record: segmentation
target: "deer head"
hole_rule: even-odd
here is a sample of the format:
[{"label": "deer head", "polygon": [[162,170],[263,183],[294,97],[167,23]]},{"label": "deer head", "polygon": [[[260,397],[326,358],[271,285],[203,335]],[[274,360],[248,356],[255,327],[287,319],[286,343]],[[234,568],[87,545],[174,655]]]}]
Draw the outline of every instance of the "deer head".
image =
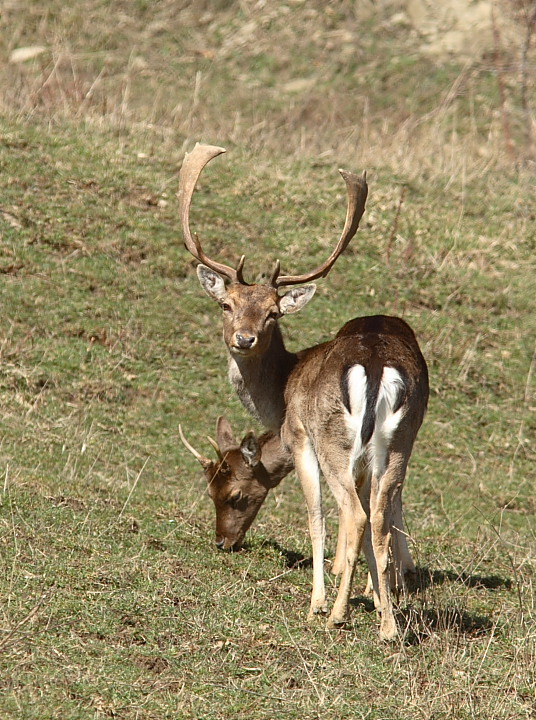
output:
[{"label": "deer head", "polygon": [[[348,199],[345,225],[339,242],[327,260],[312,271],[299,275],[280,275],[280,261],[277,260],[266,284],[251,284],[246,282],[243,275],[245,256],[240,258],[235,268],[212,260],[202,249],[198,236],[190,232],[189,215],[192,196],[199,176],[209,161],[226,151],[219,147],[197,144],[191,152],[185,156],[179,179],[179,209],[185,245],[188,250],[200,264],[197,270],[200,283],[207,294],[219,304],[223,311],[224,340],[231,354],[237,356],[262,356],[270,346],[275,331],[277,335],[277,320],[284,315],[296,312],[303,308],[313,296],[317,286],[313,284],[304,284],[327,275],[338,257],[345,249],[357,230],[364,209],[368,190],[365,173],[360,177],[352,173],[341,170],[341,174],[346,184]],[[279,294],[280,287],[303,285]]]},{"label": "deer head", "polygon": [[246,533],[254,520],[270,489],[276,486],[292,468],[292,462],[289,455],[283,450],[277,437],[271,432],[258,437],[250,431],[239,443],[235,438],[230,425],[226,418],[219,416],[216,426],[216,440],[208,438],[217,453],[217,460],[213,461],[198,453],[185,438],[179,425],[180,438],[185,446],[202,465],[208,486],[208,492],[215,506],[216,512],[216,544],[220,549],[236,551],[240,548]]}]

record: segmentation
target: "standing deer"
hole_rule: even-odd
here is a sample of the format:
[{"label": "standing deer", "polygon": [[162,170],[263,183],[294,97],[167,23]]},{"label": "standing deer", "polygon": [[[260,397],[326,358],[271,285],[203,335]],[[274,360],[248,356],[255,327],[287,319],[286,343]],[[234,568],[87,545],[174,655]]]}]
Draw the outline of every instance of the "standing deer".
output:
[{"label": "standing deer", "polygon": [[[380,638],[393,639],[397,633],[390,589],[389,553],[406,470],[415,440],[426,410],[428,397],[428,370],[412,329],[401,319],[382,315],[355,319],[345,324],[334,339],[295,354],[285,349],[278,318],[301,310],[313,296],[317,286],[308,282],[327,275],[356,232],[364,209],[368,189],[365,178],[341,170],[348,196],[346,219],[340,240],[328,259],[313,271],[300,275],[281,275],[278,260],[267,284],[248,284],[243,277],[244,255],[235,268],[212,260],[203,251],[198,237],[190,232],[189,213],[193,191],[205,164],[225,150],[214,146],[198,145],[185,157],[179,180],[179,209],[186,248],[199,263],[197,270],[202,287],[223,309],[223,336],[228,349],[229,377],[245,407],[268,428],[280,433],[282,443],[291,452],[307,505],[313,556],[313,588],[309,615],[327,612],[323,567],[324,547],[320,473],[324,476],[338,504],[341,527],[336,558],[342,558],[339,590],[327,626],[336,627],[346,623],[355,563],[370,521],[371,552],[367,553],[375,601],[381,615]],[[279,294],[280,287],[303,285]],[[405,536],[400,532],[399,543],[406,543]]]}]

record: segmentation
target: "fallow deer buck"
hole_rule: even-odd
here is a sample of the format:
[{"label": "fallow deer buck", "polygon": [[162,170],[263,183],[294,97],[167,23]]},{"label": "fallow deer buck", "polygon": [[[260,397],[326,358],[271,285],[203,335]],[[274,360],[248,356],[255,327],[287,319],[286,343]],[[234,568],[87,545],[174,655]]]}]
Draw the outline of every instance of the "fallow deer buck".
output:
[{"label": "fallow deer buck", "polygon": [[[314,270],[300,275],[281,275],[278,260],[267,284],[248,284],[243,277],[244,255],[235,268],[212,260],[203,251],[198,237],[190,232],[189,215],[192,194],[205,164],[225,150],[214,146],[198,145],[185,157],[179,181],[179,209],[186,248],[200,264],[197,269],[201,286],[223,309],[223,336],[228,349],[229,377],[245,407],[268,428],[280,433],[282,442],[292,454],[307,505],[313,555],[313,585],[310,614],[327,613],[323,568],[324,546],[320,476],[322,472],[337,501],[341,525],[337,555],[344,557],[338,594],[328,621],[328,627],[338,627],[347,621],[352,580],[359,551],[370,521],[372,553],[368,559],[376,605],[381,613],[380,636],[385,639],[395,638],[397,632],[390,589],[389,552],[396,513],[413,444],[425,413],[428,397],[428,371],[413,331],[403,320],[382,315],[355,319],[345,324],[334,339],[295,354],[286,350],[277,319],[300,310],[312,298],[317,286],[308,282],[325,276],[356,233],[365,205],[368,187],[365,178],[341,170],[348,196],[346,219],[340,240],[328,259]],[[303,285],[280,294],[279,287]]]}]

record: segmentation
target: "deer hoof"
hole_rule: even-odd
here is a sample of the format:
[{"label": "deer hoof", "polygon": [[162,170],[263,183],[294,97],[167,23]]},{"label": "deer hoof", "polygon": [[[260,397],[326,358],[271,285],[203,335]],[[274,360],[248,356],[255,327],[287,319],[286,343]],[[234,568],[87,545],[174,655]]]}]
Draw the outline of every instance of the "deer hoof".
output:
[{"label": "deer hoof", "polygon": [[397,638],[398,634],[396,623],[392,617],[392,620],[386,622],[382,621],[380,625],[380,633],[379,633],[381,641],[389,642],[393,641]]},{"label": "deer hoof", "polygon": [[331,569],[331,574],[335,576],[341,576],[343,571],[344,567],[344,566],[343,562],[337,561],[337,557],[333,562]]},{"label": "deer hoof", "polygon": [[308,614],[308,622],[312,623],[320,616],[325,616],[327,613],[327,603],[322,603],[324,604],[312,606]]},{"label": "deer hoof", "polygon": [[335,616],[332,614],[329,618],[326,625],[326,630],[334,630],[341,629],[345,627],[348,621],[348,616],[346,615],[341,617]]}]

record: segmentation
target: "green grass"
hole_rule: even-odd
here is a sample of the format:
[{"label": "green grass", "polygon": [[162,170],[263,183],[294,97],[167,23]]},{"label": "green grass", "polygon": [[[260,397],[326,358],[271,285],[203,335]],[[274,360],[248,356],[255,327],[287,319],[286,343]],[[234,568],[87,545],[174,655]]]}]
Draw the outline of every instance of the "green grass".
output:
[{"label": "green grass", "polygon": [[[435,68],[409,49],[401,31],[378,31],[373,20],[352,57],[339,31],[355,21],[352,2],[320,14],[318,4],[289,3],[290,14],[268,7],[257,16],[249,3],[219,3],[211,21],[202,2],[172,12],[170,3],[135,3],[123,17],[106,2],[73,5],[26,3],[10,7],[12,34],[4,49],[46,41],[69,56],[40,102],[32,91],[50,67],[2,65],[0,252],[0,718],[53,719],[263,718],[413,720],[532,718],[536,709],[535,356],[534,270],[534,175],[507,164],[501,137],[481,134],[498,112],[495,90],[481,67],[465,75],[461,104],[478,92],[476,133],[463,105],[440,106],[461,69],[454,61]],[[214,516],[197,463],[179,443],[179,421],[194,444],[207,453],[217,415],[225,411],[239,433],[253,426],[228,386],[218,310],[198,286],[194,264],[182,246],[175,193],[183,151],[199,138],[224,144],[230,151],[207,167],[195,195],[191,220],[210,252],[229,262],[246,253],[246,278],[256,278],[279,257],[286,272],[302,271],[324,259],[342,230],[345,191],[336,167],[369,168],[370,195],[361,230],[306,309],[283,323],[289,347],[296,349],[327,339],[350,317],[381,312],[403,315],[415,328],[430,368],[432,392],[429,411],[414,450],[404,496],[405,514],[421,576],[418,588],[399,603],[400,642],[380,644],[376,614],[362,595],[366,566],[359,564],[349,629],[333,634],[306,622],[311,584],[310,551],[304,504],[294,475],[270,493],[242,553],[227,556],[213,548]],[[349,129],[351,105],[345,92],[356,66],[370,90],[370,118],[389,112],[390,141],[379,126],[356,139]],[[318,87],[273,94],[272,87],[296,79],[274,39],[283,31],[296,40],[296,61],[319,75]],[[132,38],[148,64],[133,74],[128,103],[121,101]],[[103,64],[107,52],[109,73],[91,103],[75,93],[76,82],[92,82]],[[328,550],[334,552],[337,510],[326,492]],[[398,145],[408,115],[416,131],[410,143]],[[201,72],[200,103],[192,109],[192,77]],[[249,20],[256,44],[236,45]],[[394,70],[381,79],[387,50]],[[462,119],[456,140],[450,133],[457,112]],[[405,85],[422,76],[418,97]],[[259,108],[271,110],[256,130]],[[439,153],[439,140],[449,136],[453,143]],[[441,111],[420,123],[433,106]],[[228,80],[246,74],[243,85]]]},{"label": "green grass", "polygon": [[[508,213],[530,188],[513,177],[503,179],[497,201],[503,222],[487,206],[466,216],[454,192],[441,204],[441,189],[409,190],[387,266],[386,241],[394,209],[386,178],[372,179],[369,216],[348,257],[341,259],[309,308],[286,325],[289,345],[308,344],[330,336],[350,315],[382,311],[404,314],[416,328],[431,367],[431,407],[415,451],[405,497],[406,515],[425,583],[401,605],[402,641],[393,648],[379,645],[375,614],[358,597],[349,631],[331,635],[305,622],[311,580],[309,567],[294,562],[310,556],[303,504],[295,478],[275,489],[251,534],[247,552],[229,557],[212,548],[213,513],[197,468],[178,441],[179,421],[202,448],[218,413],[226,410],[241,431],[250,426],[226,382],[218,313],[199,288],[189,259],[181,248],[173,189],[177,169],[174,161],[145,162],[126,152],[117,171],[109,165],[119,141],[97,134],[84,138],[68,125],[52,133],[11,125],[1,169],[8,186],[3,204],[2,363],[2,523],[4,655],[4,712],[15,717],[227,717],[231,716],[346,717],[528,717],[534,705],[534,514],[532,373],[534,326],[530,290],[534,237],[518,234],[524,213]],[[261,270],[265,258],[281,255],[290,266],[306,266],[322,257],[342,218],[342,202],[329,213],[329,198],[341,191],[331,170],[302,165],[281,184],[268,171],[251,180],[248,156],[237,152],[213,164],[196,195],[195,226],[233,258],[263,230],[264,247],[251,260],[251,272]],[[507,226],[515,242],[490,242],[480,234],[489,212],[486,236],[498,238]],[[240,189],[251,181],[258,213],[247,223],[252,203]],[[328,544],[333,552],[335,513],[330,501]],[[482,202],[478,184],[466,204]],[[412,243],[412,260],[406,260],[406,232]],[[276,185],[278,202],[269,202]]]}]

